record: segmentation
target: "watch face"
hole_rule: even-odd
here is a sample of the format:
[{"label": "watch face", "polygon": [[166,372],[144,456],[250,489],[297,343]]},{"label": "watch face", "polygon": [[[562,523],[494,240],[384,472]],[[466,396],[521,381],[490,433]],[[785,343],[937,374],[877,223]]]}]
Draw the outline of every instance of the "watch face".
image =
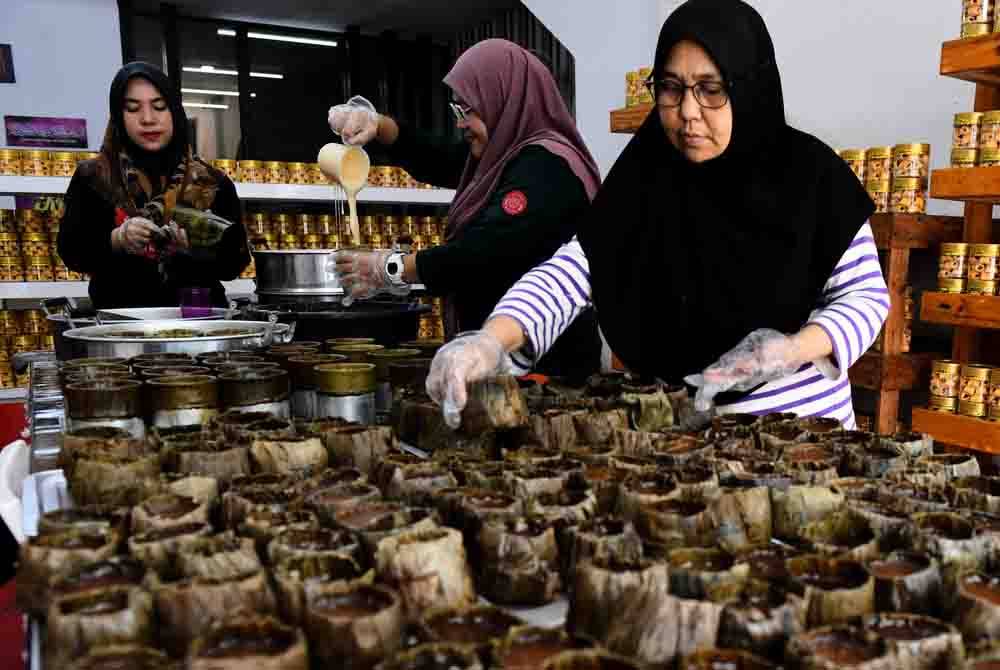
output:
[{"label": "watch face", "polygon": [[398,264],[394,261],[387,263],[386,269],[389,275],[393,275],[397,274],[398,268]]}]

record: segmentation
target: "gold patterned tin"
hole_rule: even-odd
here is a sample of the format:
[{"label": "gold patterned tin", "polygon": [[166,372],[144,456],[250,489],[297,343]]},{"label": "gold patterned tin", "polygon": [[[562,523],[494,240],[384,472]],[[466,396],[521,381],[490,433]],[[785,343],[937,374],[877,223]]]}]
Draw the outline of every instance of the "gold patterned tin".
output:
[{"label": "gold patterned tin", "polygon": [[980,112],[967,112],[954,115],[952,150],[974,150],[979,148],[979,139],[981,122],[984,114]]},{"label": "gold patterned tin", "polygon": [[310,183],[310,172],[308,163],[298,162],[292,162],[287,164],[287,171],[288,183],[300,185],[305,185]]},{"label": "gold patterned tin", "polygon": [[45,233],[48,227],[46,218],[41,211],[33,209],[16,209],[15,221],[17,230],[22,234],[33,233]]},{"label": "gold patterned tin", "polygon": [[1000,149],[1000,110],[984,112],[981,123],[980,134],[980,149]]},{"label": "gold patterned tin", "polygon": [[238,161],[238,178],[240,182],[247,183],[265,183],[266,175],[262,161],[252,160]]},{"label": "gold patterned tin", "polygon": [[958,399],[956,398],[937,397],[931,396],[928,402],[928,409],[934,411],[953,414],[957,412],[958,406]]},{"label": "gold patterned tin", "polygon": [[850,149],[839,151],[840,157],[844,160],[863,184],[865,181],[865,176],[866,154],[865,150]]},{"label": "gold patterned tin", "polygon": [[21,167],[23,176],[47,177],[52,175],[52,160],[50,152],[38,150],[22,151],[22,156]]},{"label": "gold patterned tin", "polygon": [[981,365],[964,365],[961,369],[960,376],[959,401],[976,404],[985,404],[988,398],[989,380],[992,367]]},{"label": "gold patterned tin", "polygon": [[994,409],[1000,410],[1000,369],[995,368],[990,371],[989,380],[989,387],[987,403]]},{"label": "gold patterned tin", "polygon": [[244,218],[244,223],[247,233],[251,238],[264,235],[271,231],[271,224],[267,213],[263,212],[248,213]]},{"label": "gold patterned tin", "polygon": [[968,280],[966,284],[965,293],[972,295],[993,296],[997,294],[997,281]]},{"label": "gold patterned tin", "polygon": [[976,418],[986,418],[988,411],[987,405],[983,403],[977,403],[960,400],[958,406],[958,413],[965,416]]},{"label": "gold patterned tin", "polygon": [[21,176],[22,172],[22,151],[14,149],[0,149],[0,175],[7,176]]},{"label": "gold patterned tin", "polygon": [[890,201],[890,212],[898,214],[922,214],[926,212],[926,180],[921,178],[903,177],[897,177],[893,180]]},{"label": "gold patterned tin", "polygon": [[951,167],[963,169],[968,168],[972,168],[976,166],[978,159],[979,153],[977,149],[953,149],[951,153]]},{"label": "gold patterned tin", "polygon": [[986,281],[992,282],[997,280],[1000,273],[1000,244],[972,244],[968,245],[967,278],[971,280]]},{"label": "gold patterned tin", "polygon": [[295,234],[294,223],[292,215],[285,213],[273,213],[270,219],[271,227],[271,231],[280,237],[286,235]]},{"label": "gold patterned tin", "polygon": [[12,233],[16,232],[16,228],[14,210],[0,209],[0,233]]},{"label": "gold patterned tin", "polygon": [[930,384],[930,392],[932,396],[958,398],[961,379],[962,363],[949,360],[932,361]]},{"label": "gold patterned tin", "polygon": [[966,279],[942,279],[938,278],[938,292],[949,294],[959,294],[965,291]]},{"label": "gold patterned tin", "polygon": [[342,239],[340,233],[331,233],[331,234],[324,236],[324,248],[331,249],[338,249],[342,247]]},{"label": "gold patterned tin", "polygon": [[967,243],[943,243],[940,248],[938,275],[939,279],[961,279],[966,277],[968,264],[969,246]]},{"label": "gold patterned tin", "polygon": [[962,25],[961,36],[963,39],[968,38],[979,37],[988,35],[993,32],[993,23],[967,23]]},{"label": "gold patterned tin", "polygon": [[285,234],[280,237],[280,249],[302,249],[302,240],[300,236],[292,234]]},{"label": "gold patterned tin", "polygon": [[295,234],[305,237],[305,236],[316,235],[319,233],[316,226],[316,221],[314,215],[302,213],[304,214],[298,214],[295,218],[295,226],[294,230]]},{"label": "gold patterned tin", "polygon": [[309,183],[313,185],[327,185],[331,183],[322,171],[318,163],[310,163],[308,165]]},{"label": "gold patterned tin", "polygon": [[990,148],[992,149],[980,149],[979,166],[984,167],[993,167],[1000,166],[1000,149]]},{"label": "gold patterned tin", "polygon": [[324,236],[316,234],[310,234],[302,236],[302,249],[317,250],[325,248],[324,245]]},{"label": "gold patterned tin", "polygon": [[232,159],[216,159],[211,161],[211,165],[221,172],[225,174],[231,181],[239,181],[239,166],[237,161]]},{"label": "gold patterned tin", "polygon": [[283,184],[288,183],[288,169],[286,163],[278,161],[268,161],[264,163],[264,175],[265,183],[272,184]]},{"label": "gold patterned tin", "polygon": [[24,281],[24,275],[23,262],[20,256],[0,256],[0,281]]},{"label": "gold patterned tin", "polygon": [[14,257],[19,256],[21,252],[19,239],[17,233],[0,233],[0,256],[9,257]]},{"label": "gold patterned tin", "polygon": [[48,235],[44,233],[23,233],[21,243],[22,252],[25,257],[49,257],[49,252],[50,244]]},{"label": "gold patterned tin", "polygon": [[994,14],[993,9],[994,0],[963,0],[962,24],[969,24],[992,23]]},{"label": "gold patterned tin", "polygon": [[866,190],[876,206],[876,213],[888,213],[889,209],[890,195],[890,181],[888,179],[881,181],[868,181],[866,185]]},{"label": "gold patterned tin", "polygon": [[439,233],[439,230],[437,222],[433,216],[423,216],[420,221],[420,234],[426,237],[430,237]]},{"label": "gold patterned tin", "polygon": [[76,169],[77,161],[77,152],[53,152],[51,155],[51,176],[56,177],[72,177]]},{"label": "gold patterned tin", "polygon": [[908,144],[900,144],[893,147],[892,155],[893,179],[897,180],[903,178],[918,178],[926,180],[929,174],[929,169],[931,150],[931,145],[924,143],[912,143]]}]

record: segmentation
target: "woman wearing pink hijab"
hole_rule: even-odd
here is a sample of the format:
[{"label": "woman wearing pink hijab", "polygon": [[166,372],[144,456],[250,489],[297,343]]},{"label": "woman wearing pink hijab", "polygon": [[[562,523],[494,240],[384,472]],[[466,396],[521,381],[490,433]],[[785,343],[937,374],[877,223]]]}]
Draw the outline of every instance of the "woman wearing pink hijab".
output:
[{"label": "woman wearing pink hijab", "polygon": [[[390,117],[378,114],[367,100],[357,97],[330,110],[329,125],[347,144],[379,143],[392,164],[400,165],[420,181],[458,190],[450,209],[444,245],[414,253],[341,251],[336,254],[336,271],[350,298],[363,299],[382,293],[405,293],[411,283],[423,283],[431,294],[444,296],[446,337],[450,340],[480,326],[497,302],[524,273],[547,260],[576,233],[576,224],[600,186],[599,170],[584,143],[548,69],[530,52],[506,40],[490,39],[479,43],[464,53],[444,80],[453,93],[451,107],[464,141],[429,135]],[[597,370],[600,360],[600,344],[593,312],[581,315],[534,369],[545,374],[581,378]],[[564,265],[551,266],[553,286],[566,281]],[[526,293],[549,294],[545,287],[525,287]],[[533,299],[525,295],[524,310],[532,309]]]}]

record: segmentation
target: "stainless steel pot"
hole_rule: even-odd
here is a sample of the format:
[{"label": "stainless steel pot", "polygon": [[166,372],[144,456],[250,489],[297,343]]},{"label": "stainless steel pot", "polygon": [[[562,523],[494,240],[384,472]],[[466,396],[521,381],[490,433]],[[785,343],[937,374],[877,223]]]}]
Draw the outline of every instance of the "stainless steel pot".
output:
[{"label": "stainless steel pot", "polygon": [[[161,352],[195,354],[232,350],[261,349],[275,344],[289,342],[294,334],[294,328],[286,324],[254,321],[200,321],[171,320],[167,321],[137,321],[124,324],[107,325],[73,329],[67,331],[62,335],[80,348],[83,355],[89,357],[114,357],[131,358],[138,355]],[[156,333],[174,330],[197,331],[198,336],[188,337],[155,337]],[[234,329],[239,332],[230,334]]]},{"label": "stainless steel pot", "polygon": [[331,250],[254,250],[253,254],[255,263],[257,294],[280,301],[339,302],[344,292],[332,269],[333,258]]}]

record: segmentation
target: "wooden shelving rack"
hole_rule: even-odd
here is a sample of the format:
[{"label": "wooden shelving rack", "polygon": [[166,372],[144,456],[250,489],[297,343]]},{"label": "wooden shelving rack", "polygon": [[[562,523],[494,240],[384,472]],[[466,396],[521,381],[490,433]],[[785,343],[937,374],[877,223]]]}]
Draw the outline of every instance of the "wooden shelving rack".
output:
[{"label": "wooden shelving rack", "polygon": [[[900,398],[901,392],[925,389],[928,383],[931,360],[943,357],[936,353],[902,353],[905,322],[904,293],[908,282],[910,253],[922,250],[935,251],[941,243],[962,240],[964,220],[960,217],[879,214],[872,217],[871,223],[878,250],[887,252],[886,280],[889,287],[892,307],[884,327],[882,352],[868,352],[848,371],[852,385],[878,393],[874,428],[881,434],[894,434],[898,425]],[[650,104],[636,107],[615,110],[610,113],[610,128],[613,133],[635,133],[653,108]],[[1000,180],[1000,168],[996,169]]]},{"label": "wooden shelving rack", "polygon": [[[1000,168],[974,168],[966,170],[952,169],[935,170],[932,175],[930,197],[965,202],[962,240],[971,243],[985,243],[994,241],[992,214],[993,203],[1000,203]],[[955,326],[951,359],[963,362],[980,362],[980,329],[1000,329],[1000,297],[991,297],[927,293],[922,297],[921,318],[925,321]],[[1000,110],[1000,33],[983,37],[945,42],[942,47],[940,74],[976,83],[974,111]],[[1000,454],[1000,424],[973,418],[915,408],[913,415],[913,430],[929,433],[938,441],[966,449]]]}]

